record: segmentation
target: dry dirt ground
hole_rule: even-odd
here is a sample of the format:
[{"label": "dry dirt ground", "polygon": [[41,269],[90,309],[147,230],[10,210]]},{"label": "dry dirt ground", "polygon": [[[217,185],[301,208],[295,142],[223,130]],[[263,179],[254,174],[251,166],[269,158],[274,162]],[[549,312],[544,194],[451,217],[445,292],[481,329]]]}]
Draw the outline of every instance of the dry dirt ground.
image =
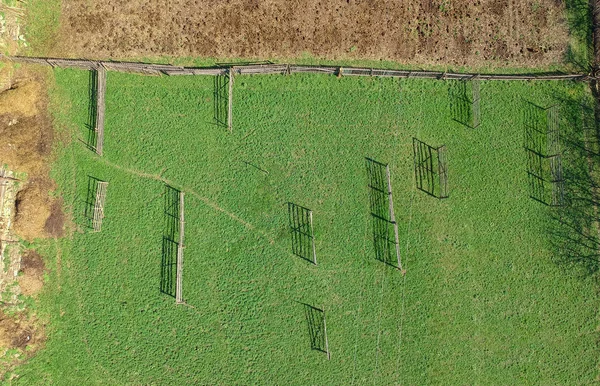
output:
[{"label": "dry dirt ground", "polygon": [[63,0],[61,26],[62,41],[57,44],[54,54],[75,57],[100,58],[128,58],[138,56],[181,56],[267,58],[299,57],[306,53],[319,58],[393,60],[405,63],[434,65],[439,64],[481,66],[488,65],[520,67],[544,66],[560,62],[564,56],[568,39],[568,30],[565,20],[565,5],[559,0],[272,0]]},{"label": "dry dirt ground", "polygon": [[9,170],[26,176],[16,195],[14,214],[13,231],[28,242],[40,237],[61,236],[63,223],[57,224],[62,218],[61,206],[57,206],[48,193],[56,187],[49,177],[49,162],[52,150],[53,133],[52,124],[48,116],[45,86],[41,76],[28,74],[23,70],[11,80],[9,88],[0,93],[0,164],[8,166]]},{"label": "dry dirt ground", "polygon": [[46,339],[44,332],[45,326],[34,316],[28,315],[24,312],[14,315],[7,315],[0,309],[0,355],[0,381],[10,381],[2,384],[9,384],[11,379],[5,379],[5,375],[13,368],[29,358],[43,346]]},{"label": "dry dirt ground", "polygon": [[[45,329],[45,322],[37,317],[34,313],[22,308],[15,312],[14,306],[8,314],[4,311],[12,308],[10,302],[0,307],[0,382],[8,380],[4,377],[15,367],[35,354],[39,349],[43,347],[46,340]],[[35,297],[40,291],[44,284],[45,265],[42,256],[32,250],[27,250],[19,261],[20,271],[17,279],[18,285],[18,290],[22,295]]]},{"label": "dry dirt ground", "polygon": [[22,294],[26,296],[33,296],[37,295],[43,286],[43,277],[45,270],[44,262],[42,256],[32,250],[28,250],[23,256],[21,262],[21,274],[18,278],[18,281]]},{"label": "dry dirt ground", "polygon": [[31,321],[17,317],[7,316],[0,310],[0,347],[8,347],[9,349],[16,348],[25,348],[26,346],[30,346],[39,341],[39,337],[37,334],[36,330],[31,323]]},{"label": "dry dirt ground", "polygon": [[[27,315],[27,312],[20,312],[13,316],[8,316],[0,308],[0,349],[13,349],[15,348],[24,349],[29,346],[28,354],[38,348],[45,339],[42,325],[37,321],[35,316]],[[45,268],[42,256],[31,250],[26,252],[22,258],[21,265],[21,274],[18,279],[19,285],[21,289],[21,293],[27,296],[35,296],[41,289],[43,285],[43,276]],[[2,370],[0,367],[0,381],[1,379]]]},{"label": "dry dirt ground", "polygon": [[19,295],[35,297],[43,287],[45,270],[43,258],[33,250],[26,250],[18,240],[32,241],[36,239],[62,236],[64,229],[63,204],[61,198],[53,198],[50,194],[56,186],[49,176],[49,165],[52,156],[54,133],[47,106],[47,92],[43,74],[24,69],[16,70],[7,66],[0,70],[0,163],[0,169],[8,170],[11,175],[17,177],[19,181],[10,181],[3,191],[0,206],[0,257],[2,257],[0,273],[0,382],[6,372],[35,353],[45,342],[43,323],[31,312],[23,309]]}]

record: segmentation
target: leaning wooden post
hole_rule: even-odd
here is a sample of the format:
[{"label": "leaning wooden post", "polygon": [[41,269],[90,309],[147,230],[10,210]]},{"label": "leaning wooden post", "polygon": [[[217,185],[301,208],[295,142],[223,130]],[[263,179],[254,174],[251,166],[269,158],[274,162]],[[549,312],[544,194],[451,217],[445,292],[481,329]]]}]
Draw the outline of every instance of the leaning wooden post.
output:
[{"label": "leaning wooden post", "polygon": [[325,342],[327,357],[329,361],[330,359],[330,353],[328,344],[328,340],[326,326],[326,318],[325,307],[322,308],[323,316],[323,325],[325,338]]},{"label": "leaning wooden post", "polygon": [[183,303],[182,292],[183,251],[184,247],[184,192],[180,192],[179,197],[180,228],[179,237],[179,241],[177,253],[177,259],[176,282],[176,303],[178,304]]},{"label": "leaning wooden post", "polygon": [[472,110],[473,128],[477,128],[480,124],[480,82],[476,79],[471,80],[472,92],[471,104]]},{"label": "leaning wooden post", "polygon": [[232,93],[233,85],[233,68],[229,68],[229,78],[228,99],[228,128],[231,133],[232,131],[232,105],[233,97]]},{"label": "leaning wooden post", "polygon": [[106,71],[104,67],[100,66],[96,71],[97,72],[96,81],[97,79],[96,91],[97,96],[96,103],[96,128],[97,136],[96,153],[102,157],[103,151],[104,125],[105,113],[105,100],[106,78]]},{"label": "leaning wooden post", "polygon": [[313,222],[312,210],[309,211],[310,228],[312,243],[313,257],[313,261],[315,265],[317,265],[316,252],[315,239],[314,235]]}]

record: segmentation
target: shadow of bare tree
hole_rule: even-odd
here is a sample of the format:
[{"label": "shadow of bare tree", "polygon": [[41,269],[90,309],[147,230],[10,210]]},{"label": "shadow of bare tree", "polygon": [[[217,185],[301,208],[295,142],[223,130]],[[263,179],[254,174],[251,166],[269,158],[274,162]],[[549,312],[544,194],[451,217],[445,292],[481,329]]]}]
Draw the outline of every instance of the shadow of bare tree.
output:
[{"label": "shadow of bare tree", "polygon": [[598,224],[598,205],[600,201],[600,194],[597,174],[600,169],[600,163],[596,114],[596,102],[590,98],[580,100],[564,95],[555,97],[560,105],[561,142],[563,162],[564,194],[564,205],[552,209],[549,224],[549,237],[554,259],[557,263],[574,268],[582,275],[590,275],[596,273],[600,266],[600,242]]}]

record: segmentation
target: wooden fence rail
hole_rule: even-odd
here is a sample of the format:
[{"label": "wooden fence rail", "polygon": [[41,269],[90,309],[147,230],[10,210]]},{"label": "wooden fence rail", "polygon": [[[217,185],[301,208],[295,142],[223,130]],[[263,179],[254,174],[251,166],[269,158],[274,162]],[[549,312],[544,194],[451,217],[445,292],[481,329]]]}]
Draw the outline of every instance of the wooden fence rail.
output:
[{"label": "wooden fence rail", "polygon": [[552,73],[528,74],[494,74],[460,73],[433,71],[383,69],[330,66],[319,66],[288,64],[269,64],[229,65],[225,67],[188,67],[160,64],[126,62],[98,61],[80,59],[42,58],[0,55],[0,59],[21,63],[28,63],[46,65],[54,67],[93,69],[104,68],[112,71],[138,73],[148,75],[167,75],[171,76],[192,75],[226,75],[231,71],[236,75],[271,74],[309,73],[322,74],[331,74],[341,76],[375,76],[379,77],[468,80],[472,79],[485,80],[563,80],[588,81],[595,79],[588,74],[578,73],[567,74],[558,72]]},{"label": "wooden fence rail", "polygon": [[232,114],[233,94],[232,96],[233,88],[233,82],[234,76],[233,69],[229,68],[228,79],[228,118],[227,116],[228,122],[228,128],[231,134],[232,130]]},{"label": "wooden fence rail", "polygon": [[96,76],[97,83],[96,88],[97,92],[96,99],[96,127],[95,129],[97,133],[96,149],[96,153],[102,157],[103,151],[104,128],[105,114],[105,105],[106,83],[106,71],[104,67],[100,67],[96,70],[97,72],[97,78]]}]

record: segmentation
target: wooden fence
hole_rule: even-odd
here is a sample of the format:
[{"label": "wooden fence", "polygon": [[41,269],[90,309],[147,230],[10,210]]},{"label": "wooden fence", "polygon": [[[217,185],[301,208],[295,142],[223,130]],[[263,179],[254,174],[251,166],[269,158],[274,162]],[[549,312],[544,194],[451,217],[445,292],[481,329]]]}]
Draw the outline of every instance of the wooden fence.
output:
[{"label": "wooden fence", "polygon": [[460,73],[433,71],[382,69],[333,66],[319,66],[288,64],[262,64],[234,65],[211,67],[187,67],[171,65],[127,62],[97,61],[81,59],[37,58],[31,57],[0,55],[0,59],[8,60],[13,62],[46,65],[63,68],[76,68],[92,70],[103,68],[111,71],[137,73],[148,75],[167,75],[171,76],[194,75],[230,75],[277,74],[308,73],[321,74],[328,74],[340,76],[369,76],[401,78],[443,79],[454,80],[470,80],[474,79],[483,80],[563,80],[588,81],[592,79],[588,74],[543,73],[537,74],[494,74]]},{"label": "wooden fence", "polygon": [[232,131],[232,112],[233,94],[232,96],[233,88],[233,77],[234,77],[232,69],[230,68],[228,75],[228,128],[231,133]]},{"label": "wooden fence", "polygon": [[97,89],[96,102],[96,127],[95,129],[97,133],[96,151],[98,155],[102,156],[103,152],[104,127],[105,115],[105,105],[106,83],[106,71],[104,67],[98,67],[97,69],[91,71],[97,71],[97,76],[96,78],[97,82],[96,91]]}]

